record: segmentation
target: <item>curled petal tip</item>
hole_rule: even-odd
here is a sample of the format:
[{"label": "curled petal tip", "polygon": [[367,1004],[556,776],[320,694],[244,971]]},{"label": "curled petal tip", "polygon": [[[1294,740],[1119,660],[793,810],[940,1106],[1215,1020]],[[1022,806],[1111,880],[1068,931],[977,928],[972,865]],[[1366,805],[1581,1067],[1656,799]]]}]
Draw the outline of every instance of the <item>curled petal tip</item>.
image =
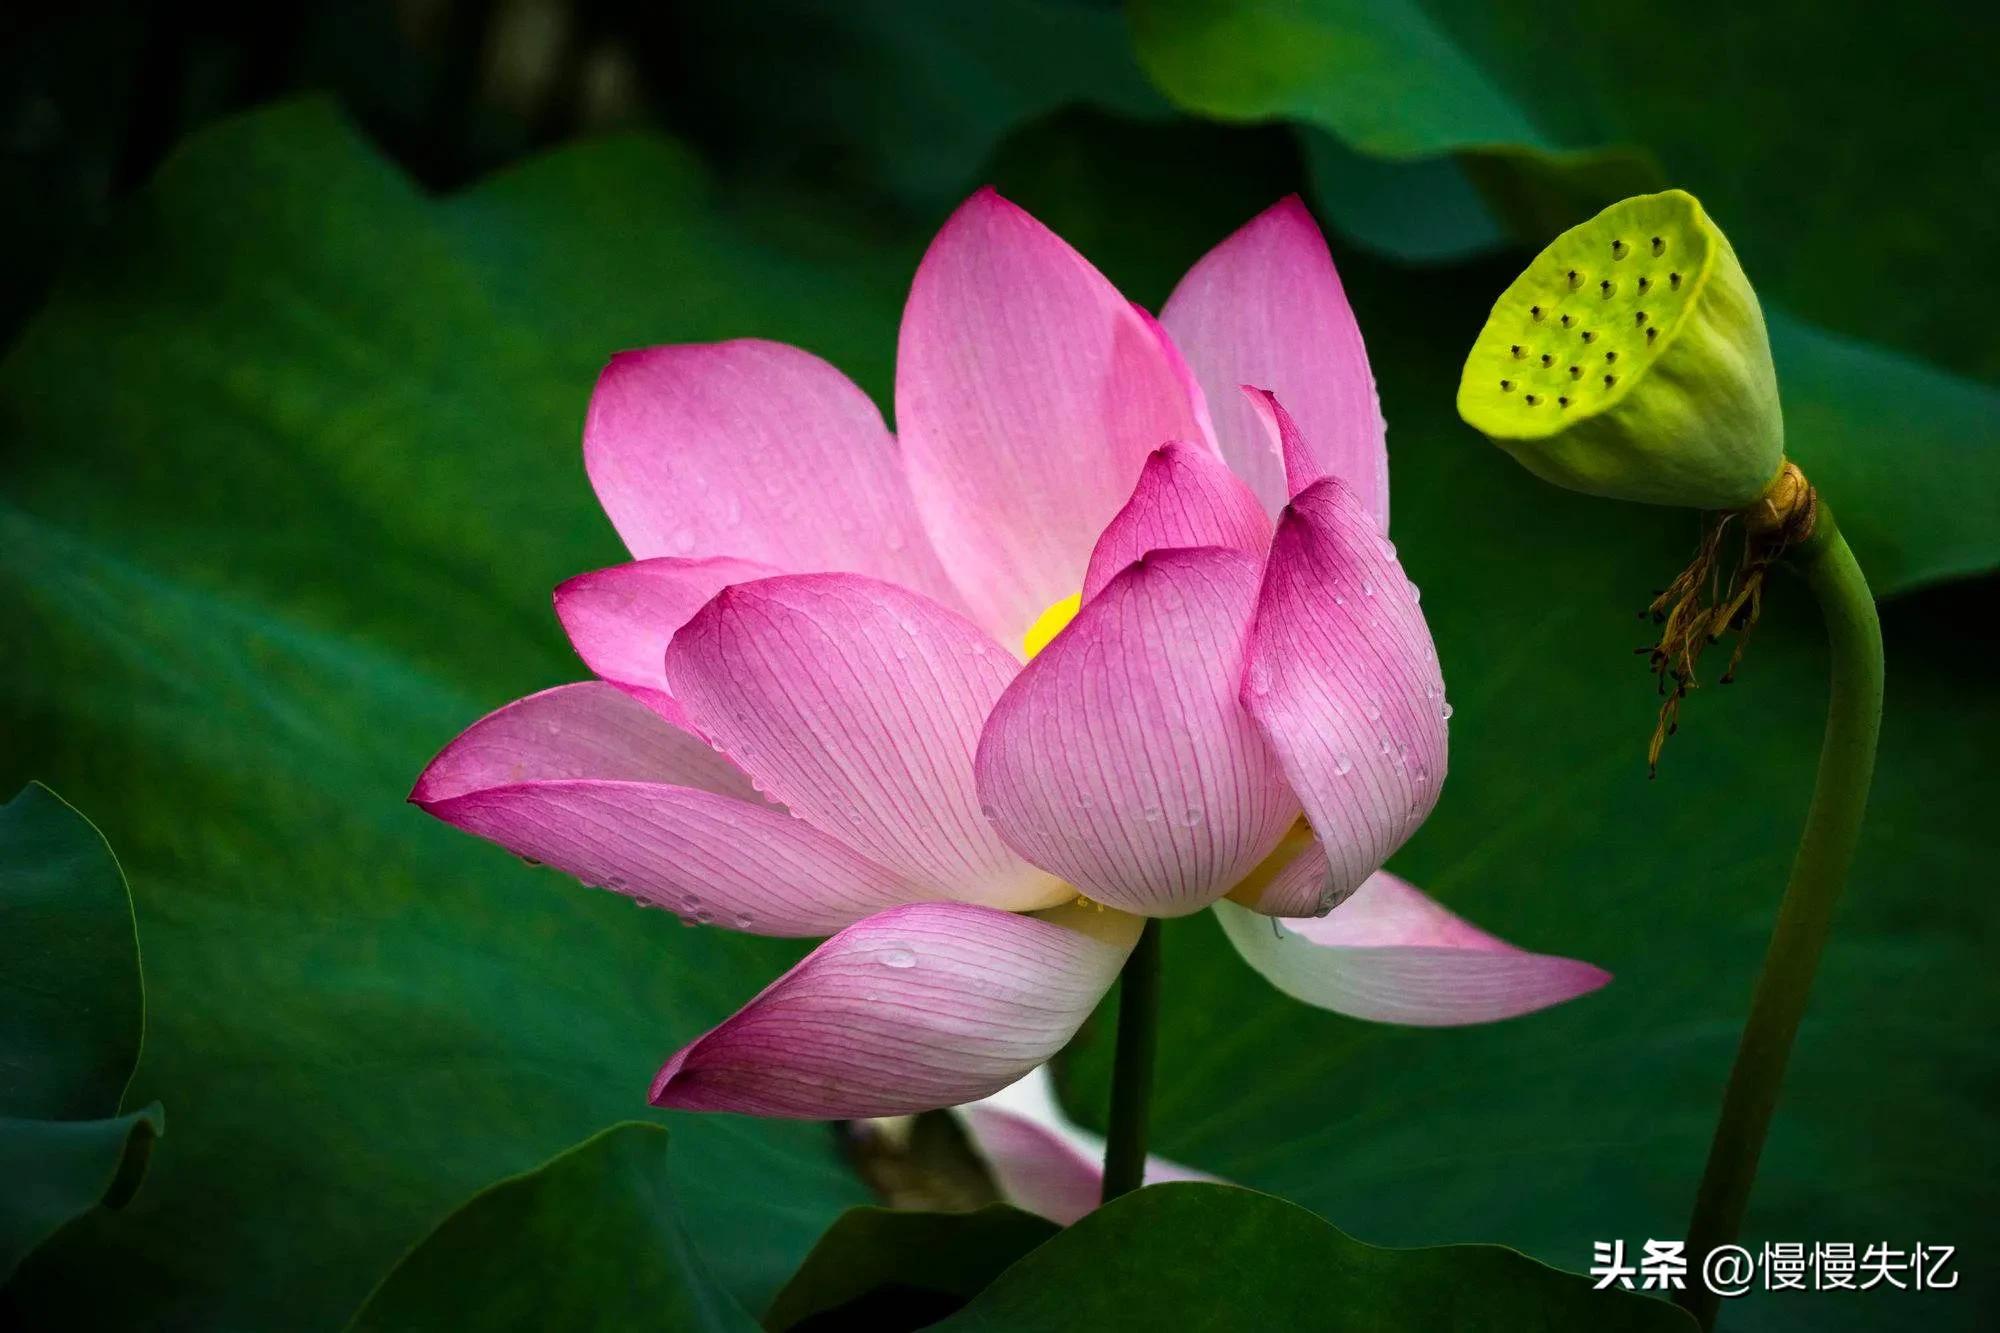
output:
[{"label": "curled petal tip", "polygon": [[1524,951],[1466,922],[1398,877],[1380,871],[1329,916],[1273,921],[1226,901],[1215,908],[1224,930],[1249,964],[1285,993],[1311,1005],[1370,1021],[1428,1027],[1479,1025],[1533,1013],[1601,989],[1612,974],[1585,961]]},{"label": "curled petal tip", "polygon": [[1085,572],[1083,600],[1089,601],[1138,556],[1153,550],[1214,546],[1234,548],[1262,557],[1269,545],[1271,525],[1254,493],[1208,448],[1181,440],[1169,440],[1151,453],[1128,500],[1100,535]]},{"label": "curled petal tip", "polygon": [[678,1109],[702,1109],[699,1096],[691,1088],[677,1087],[682,1069],[689,1055],[700,1040],[685,1046],[671,1056],[662,1066],[652,1081],[648,1096],[649,1103],[655,1107]]}]

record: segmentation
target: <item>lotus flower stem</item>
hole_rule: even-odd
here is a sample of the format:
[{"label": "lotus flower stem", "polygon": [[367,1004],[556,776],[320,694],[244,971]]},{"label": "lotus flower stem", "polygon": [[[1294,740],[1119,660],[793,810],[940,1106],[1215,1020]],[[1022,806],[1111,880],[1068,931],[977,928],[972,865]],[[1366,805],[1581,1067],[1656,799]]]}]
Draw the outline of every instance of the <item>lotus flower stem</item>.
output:
[{"label": "lotus flower stem", "polygon": [[1143,1184],[1147,1153],[1148,1117],[1157,1042],[1161,960],[1160,919],[1148,917],[1135,948],[1124,965],[1120,978],[1118,1019],[1112,1089],[1101,1198],[1105,1204]]},{"label": "lotus flower stem", "polygon": [[[1785,557],[1816,596],[1827,628],[1832,665],[1828,715],[1816,783],[1798,851],[1737,1052],[1691,1220],[1687,1246],[1691,1275],[1712,1249],[1736,1241],[1789,1056],[1856,847],[1874,767],[1883,694],[1883,649],[1874,600],[1860,567],[1825,506],[1820,505],[1812,535]],[[1720,1299],[1698,1280],[1690,1280],[1680,1299],[1708,1330],[1716,1318]]]}]

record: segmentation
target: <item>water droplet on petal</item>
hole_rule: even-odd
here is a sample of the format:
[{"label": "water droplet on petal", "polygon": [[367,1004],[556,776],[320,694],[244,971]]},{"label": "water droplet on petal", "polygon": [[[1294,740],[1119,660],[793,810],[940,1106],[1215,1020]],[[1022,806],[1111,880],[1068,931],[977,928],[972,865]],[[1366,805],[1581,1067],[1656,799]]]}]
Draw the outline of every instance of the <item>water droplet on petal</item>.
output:
[{"label": "water droplet on petal", "polygon": [[1381,719],[1381,709],[1375,704],[1371,702],[1364,707],[1364,714],[1367,719],[1371,721],[1376,721]]},{"label": "water droplet on petal", "polygon": [[754,923],[753,917],[749,913],[739,912],[732,919],[734,927],[739,930],[747,931],[751,929]]},{"label": "water droplet on petal", "polygon": [[1448,701],[1441,704],[1439,714],[1440,718],[1448,720],[1453,716],[1455,710]]},{"label": "water droplet on petal", "polygon": [[1353,766],[1352,760],[1345,752],[1335,755],[1333,770],[1337,776],[1345,776],[1352,772]]},{"label": "water droplet on petal", "polygon": [[892,947],[879,954],[877,959],[882,965],[899,969],[905,969],[915,966],[917,961],[916,954],[908,948],[900,947]]}]

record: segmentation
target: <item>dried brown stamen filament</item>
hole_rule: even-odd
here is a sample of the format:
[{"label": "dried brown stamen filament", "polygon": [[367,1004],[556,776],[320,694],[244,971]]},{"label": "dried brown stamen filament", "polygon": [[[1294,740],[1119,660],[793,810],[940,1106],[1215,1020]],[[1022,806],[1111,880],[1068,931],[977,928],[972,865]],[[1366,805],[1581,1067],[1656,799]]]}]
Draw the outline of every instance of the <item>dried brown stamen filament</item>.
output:
[{"label": "dried brown stamen filament", "polygon": [[[1699,687],[1698,664],[1705,649],[1732,631],[1738,636],[1720,683],[1732,683],[1762,611],[1764,582],[1771,566],[1791,547],[1811,535],[1816,496],[1795,464],[1788,462],[1762,496],[1745,510],[1703,516],[1703,535],[1692,561],[1640,614],[1662,626],[1658,643],[1638,650],[1647,654],[1663,700],[1648,751],[1649,776],[1654,776],[1665,740],[1678,731],[1678,714],[1687,694]],[[1733,564],[1724,557],[1733,536],[1740,538]]]}]

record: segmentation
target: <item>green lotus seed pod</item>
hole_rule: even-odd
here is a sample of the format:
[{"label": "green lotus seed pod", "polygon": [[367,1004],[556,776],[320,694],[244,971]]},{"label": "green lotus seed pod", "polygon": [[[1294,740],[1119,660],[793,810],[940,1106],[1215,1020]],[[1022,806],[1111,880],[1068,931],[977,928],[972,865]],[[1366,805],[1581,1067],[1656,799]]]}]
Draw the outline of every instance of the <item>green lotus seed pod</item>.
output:
[{"label": "green lotus seed pod", "polygon": [[1711,509],[1735,509],[1753,503],[1778,474],[1783,460],[1783,425],[1767,335],[1759,303],[1727,239],[1691,194],[1672,190],[1625,199],[1555,239],[1500,296],[1468,357],[1456,399],[1460,416],[1543,479],[1583,492],[1630,500]]}]

